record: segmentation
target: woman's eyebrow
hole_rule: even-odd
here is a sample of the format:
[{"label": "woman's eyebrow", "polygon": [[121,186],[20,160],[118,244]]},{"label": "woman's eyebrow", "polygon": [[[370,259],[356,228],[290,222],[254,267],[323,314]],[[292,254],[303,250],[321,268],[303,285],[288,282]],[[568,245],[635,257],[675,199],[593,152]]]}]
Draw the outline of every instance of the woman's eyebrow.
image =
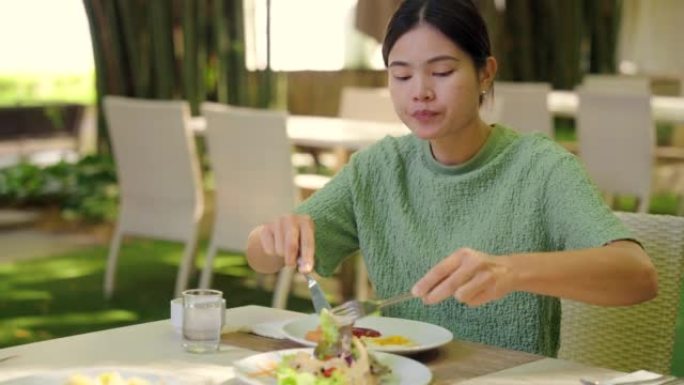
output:
[{"label": "woman's eyebrow", "polygon": [[426,62],[430,64],[435,62],[448,60],[449,61],[455,61],[457,62],[461,60],[453,56],[447,55],[441,55],[429,59],[428,61]]},{"label": "woman's eyebrow", "polygon": [[402,67],[407,67],[409,66],[408,62],[402,61],[393,61],[387,66],[389,67],[393,67],[397,66]]},{"label": "woman's eyebrow", "polygon": [[[440,55],[435,57],[434,57],[427,60],[425,63],[430,64],[441,61],[453,61],[458,62],[461,60],[453,56],[447,55]],[[395,60],[397,61],[393,61],[387,66],[390,67],[409,67],[410,65],[408,62],[399,60]]]}]

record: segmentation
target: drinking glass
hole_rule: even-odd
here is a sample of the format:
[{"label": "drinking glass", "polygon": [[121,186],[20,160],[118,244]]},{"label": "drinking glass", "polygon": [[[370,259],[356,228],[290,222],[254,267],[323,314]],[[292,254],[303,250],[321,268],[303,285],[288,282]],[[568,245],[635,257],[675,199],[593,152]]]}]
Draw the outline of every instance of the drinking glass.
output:
[{"label": "drinking glass", "polygon": [[225,310],[225,302],[221,291],[209,289],[191,289],[183,292],[183,322],[182,326],[183,336],[183,346],[186,351],[194,353],[205,353],[217,351],[220,343],[220,338]]}]

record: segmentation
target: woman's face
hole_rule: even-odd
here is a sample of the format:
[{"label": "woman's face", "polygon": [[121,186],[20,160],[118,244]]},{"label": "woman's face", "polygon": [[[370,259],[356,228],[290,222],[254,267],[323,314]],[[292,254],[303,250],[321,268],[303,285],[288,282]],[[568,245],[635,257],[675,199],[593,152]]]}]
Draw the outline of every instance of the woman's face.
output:
[{"label": "woman's face", "polygon": [[428,24],[420,24],[399,38],[388,55],[388,84],[395,108],[400,118],[411,130],[418,137],[425,140],[435,140],[448,138],[475,123],[479,122],[479,98],[486,81],[485,71],[477,71],[470,56],[438,30]]}]

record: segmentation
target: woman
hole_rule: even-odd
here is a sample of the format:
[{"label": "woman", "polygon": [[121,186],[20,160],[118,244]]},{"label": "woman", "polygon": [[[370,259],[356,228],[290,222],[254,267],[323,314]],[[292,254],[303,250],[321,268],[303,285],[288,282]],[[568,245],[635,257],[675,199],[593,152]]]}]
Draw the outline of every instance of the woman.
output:
[{"label": "woman", "polygon": [[390,21],[383,47],[390,91],[397,113],[413,134],[384,140],[354,155],[348,165],[324,188],[298,207],[295,214],[284,216],[253,230],[248,239],[248,261],[255,270],[271,274],[285,265],[294,266],[300,255],[300,270],[309,271],[315,266],[319,275],[330,275],[344,258],[360,249],[378,297],[388,297],[409,290],[423,301],[411,301],[389,308],[386,315],[432,322],[450,329],[458,338],[551,356],[557,355],[560,323],[560,297],[602,305],[628,305],[652,299],[657,293],[656,274],[648,256],[602,200],[575,157],[542,135],[521,135],[501,125],[488,126],[479,117],[479,105],[492,87],[498,64],[491,55],[488,34],[482,18],[470,0],[405,0]]}]

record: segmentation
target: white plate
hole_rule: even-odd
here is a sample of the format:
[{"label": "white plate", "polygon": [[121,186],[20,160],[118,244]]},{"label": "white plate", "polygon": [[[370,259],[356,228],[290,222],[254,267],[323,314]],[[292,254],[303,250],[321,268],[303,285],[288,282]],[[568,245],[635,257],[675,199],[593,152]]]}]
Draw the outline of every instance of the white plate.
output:
[{"label": "white plate", "polygon": [[[431,349],[447,344],[453,339],[453,334],[445,328],[435,325],[417,321],[387,317],[369,316],[356,321],[354,326],[377,330],[384,337],[396,335],[404,337],[412,341],[414,345],[377,345],[372,343],[372,339],[366,339],[366,345],[370,350],[394,353],[413,353]],[[283,332],[287,338],[306,346],[316,346],[315,342],[310,341],[305,338],[307,332],[316,329],[319,323],[319,315],[313,314],[292,321],[283,326]]]},{"label": "white plate", "polygon": [[[236,376],[245,384],[252,385],[277,385],[276,377],[254,376],[253,373],[257,373],[274,366],[281,361],[283,356],[293,354],[302,351],[313,354],[313,348],[298,348],[262,353],[247,357],[234,363]],[[378,352],[373,353],[381,363],[388,366],[392,371],[392,375],[385,381],[381,382],[381,385],[425,385],[429,384],[432,378],[432,373],[425,365],[409,358],[388,353]]]},{"label": "white plate", "polygon": [[139,368],[107,367],[85,367],[81,368],[75,368],[52,370],[48,372],[31,374],[32,375],[17,378],[0,383],[10,385],[65,385],[71,376],[78,374],[94,379],[101,374],[111,372],[117,372],[125,381],[133,377],[141,378],[148,381],[152,385],[207,385],[211,384],[210,378],[195,376],[190,376],[186,374],[176,374],[171,372],[151,369]]}]

